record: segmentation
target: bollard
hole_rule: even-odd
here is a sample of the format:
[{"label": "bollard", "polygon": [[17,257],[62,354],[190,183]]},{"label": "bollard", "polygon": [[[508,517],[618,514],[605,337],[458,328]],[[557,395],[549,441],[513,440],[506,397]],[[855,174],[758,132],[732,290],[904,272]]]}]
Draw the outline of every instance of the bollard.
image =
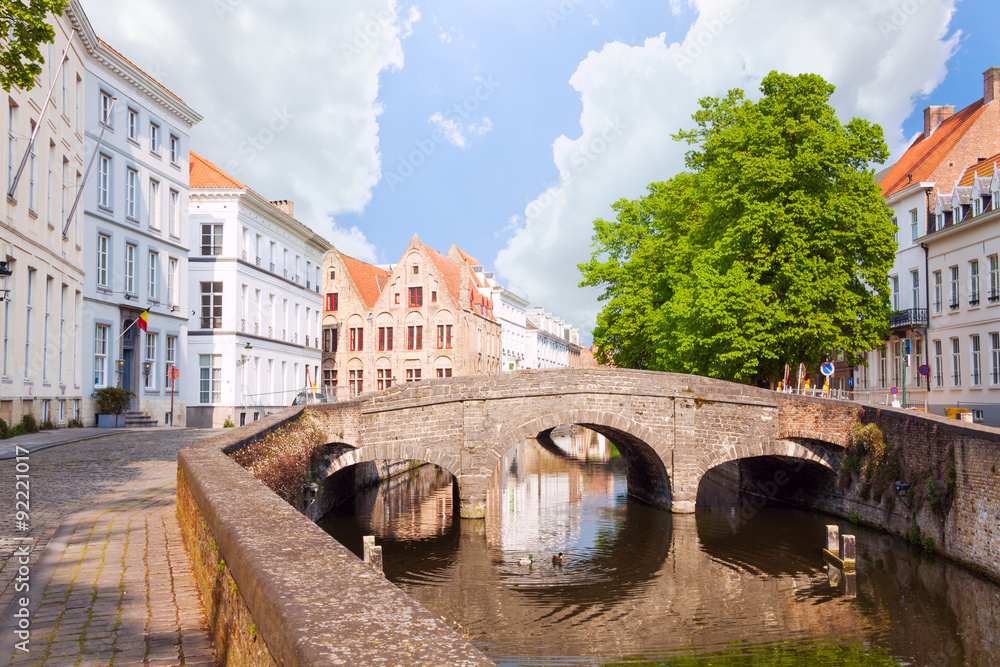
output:
[{"label": "bollard", "polygon": [[371,557],[370,564],[373,569],[384,576],[383,565],[382,546],[372,546],[370,556]]},{"label": "bollard", "polygon": [[856,561],[856,537],[853,535],[841,535],[840,554],[840,558],[844,563],[846,565],[850,564],[852,567]]},{"label": "bollard", "polygon": [[363,559],[364,563],[371,565],[372,559],[372,550],[375,546],[375,536],[371,535],[363,536]]},{"label": "bollard", "polygon": [[838,553],[840,544],[839,533],[839,527],[836,525],[827,525],[827,550],[833,553]]}]

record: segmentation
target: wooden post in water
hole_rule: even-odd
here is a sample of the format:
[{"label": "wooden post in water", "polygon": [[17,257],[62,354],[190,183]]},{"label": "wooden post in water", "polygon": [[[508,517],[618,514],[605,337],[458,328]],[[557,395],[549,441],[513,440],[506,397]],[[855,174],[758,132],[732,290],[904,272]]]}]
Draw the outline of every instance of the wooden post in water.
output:
[{"label": "wooden post in water", "polygon": [[371,560],[370,564],[373,569],[384,576],[382,548],[381,546],[373,546],[371,549]]},{"label": "wooden post in water", "polygon": [[367,536],[363,536],[363,559],[364,563],[371,565],[372,551],[375,545],[375,538],[372,534]]}]

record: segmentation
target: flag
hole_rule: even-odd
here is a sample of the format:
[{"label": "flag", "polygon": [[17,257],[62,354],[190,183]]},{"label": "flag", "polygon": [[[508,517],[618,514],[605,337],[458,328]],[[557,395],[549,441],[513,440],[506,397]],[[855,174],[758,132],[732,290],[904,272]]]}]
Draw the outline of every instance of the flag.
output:
[{"label": "flag", "polygon": [[148,314],[148,310],[141,313],[137,321],[139,327],[143,332],[147,332]]}]

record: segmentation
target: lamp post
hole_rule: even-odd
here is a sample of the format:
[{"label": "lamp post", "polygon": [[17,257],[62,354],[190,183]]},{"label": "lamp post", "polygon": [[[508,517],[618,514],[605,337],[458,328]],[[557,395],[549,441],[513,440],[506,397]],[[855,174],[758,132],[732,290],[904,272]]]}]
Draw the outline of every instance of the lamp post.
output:
[{"label": "lamp post", "polygon": [[123,379],[124,371],[124,366],[125,362],[123,358],[116,359],[116,372],[118,376],[118,386],[121,387]]},{"label": "lamp post", "polygon": [[243,368],[241,380],[241,393],[243,398],[244,412],[244,421],[245,419],[246,409],[247,405],[246,376],[245,366],[249,358],[250,352],[254,349],[248,341],[242,350],[242,353],[240,359],[236,361],[236,368]]}]

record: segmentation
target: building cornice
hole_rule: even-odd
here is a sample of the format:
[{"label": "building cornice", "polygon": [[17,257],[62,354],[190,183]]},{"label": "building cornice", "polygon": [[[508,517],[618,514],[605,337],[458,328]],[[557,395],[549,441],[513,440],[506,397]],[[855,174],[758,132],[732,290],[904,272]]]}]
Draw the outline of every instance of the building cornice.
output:
[{"label": "building cornice", "polygon": [[211,200],[216,199],[230,199],[274,223],[293,235],[325,257],[326,253],[333,247],[329,241],[298,220],[284,213],[251,189],[221,188],[190,188],[189,197],[192,202],[197,199]]},{"label": "building cornice", "polygon": [[929,246],[934,243],[962,233],[966,230],[975,229],[983,225],[992,223],[995,224],[1000,220],[1000,208],[974,217],[970,221],[953,224],[922,237],[918,241]]},{"label": "building cornice", "polygon": [[894,193],[886,198],[887,205],[891,207],[899,201],[922,191],[932,190],[936,186],[936,182],[928,181],[922,181],[909,185],[903,189]]}]

